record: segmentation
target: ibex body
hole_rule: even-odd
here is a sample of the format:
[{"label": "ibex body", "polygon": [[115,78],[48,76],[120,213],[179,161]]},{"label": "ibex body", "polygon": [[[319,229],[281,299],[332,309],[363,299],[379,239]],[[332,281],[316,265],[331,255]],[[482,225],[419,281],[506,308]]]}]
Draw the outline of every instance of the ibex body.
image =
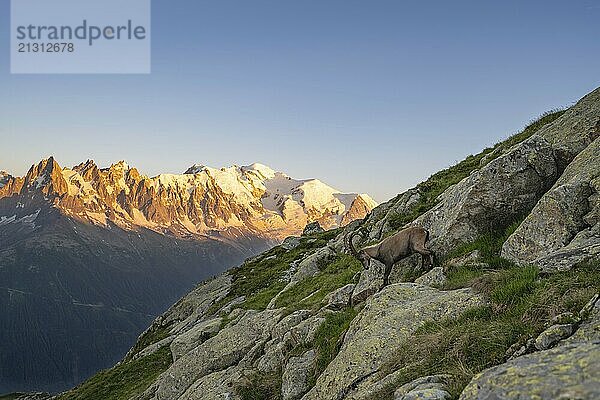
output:
[{"label": "ibex body", "polygon": [[365,269],[369,268],[370,259],[375,259],[385,265],[384,280],[386,286],[389,282],[389,278],[393,265],[402,259],[416,253],[422,254],[422,264],[424,267],[426,258],[429,266],[433,265],[433,253],[426,248],[426,243],[429,237],[429,232],[425,229],[421,227],[409,227],[385,239],[379,243],[371,246],[366,247],[357,252],[354,247],[352,240],[356,232],[350,234],[347,238],[347,247],[351,254],[357,258],[363,265]]}]

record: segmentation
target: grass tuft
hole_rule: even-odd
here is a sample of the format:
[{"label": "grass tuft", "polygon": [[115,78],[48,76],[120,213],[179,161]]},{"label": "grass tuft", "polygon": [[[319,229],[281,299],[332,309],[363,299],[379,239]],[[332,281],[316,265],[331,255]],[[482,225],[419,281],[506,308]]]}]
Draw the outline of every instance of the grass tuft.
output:
[{"label": "grass tuft", "polygon": [[510,261],[500,257],[501,247],[506,240],[518,227],[525,218],[518,218],[514,221],[506,224],[507,228],[499,228],[494,231],[490,231],[474,241],[458,247],[445,257],[443,262],[447,262],[448,260],[466,255],[474,251],[479,251],[479,258],[474,265],[457,265],[449,266],[446,271],[447,280],[442,288],[449,290],[461,288],[475,285],[478,278],[490,271],[509,269],[515,265]]},{"label": "grass tuft", "polygon": [[338,353],[341,342],[342,335],[346,332],[349,327],[351,322],[358,313],[354,308],[348,308],[340,312],[327,315],[325,320],[318,329],[315,337],[314,344],[317,351],[316,372],[315,377],[320,375]]},{"label": "grass tuft", "polygon": [[149,387],[152,382],[172,364],[172,356],[169,347],[165,346],[156,352],[142,358],[119,364],[112,368],[98,373],[77,387],[63,394],[58,396],[58,400],[127,400],[140,394]]},{"label": "grass tuft", "polygon": [[270,374],[256,373],[248,377],[244,383],[236,387],[235,390],[236,394],[241,397],[242,400],[281,400],[281,372],[268,373]]},{"label": "grass tuft", "polygon": [[485,293],[489,296],[493,303],[503,305],[508,307],[520,304],[528,296],[526,296],[535,286],[536,281],[538,277],[539,271],[537,267],[530,266],[522,267],[515,266],[510,269],[493,274],[487,275],[482,279],[489,278]]},{"label": "grass tuft", "polygon": [[170,332],[171,326],[158,326],[152,325],[150,329],[142,334],[142,335],[137,341],[130,352],[131,356],[124,361],[127,361],[133,356],[141,351],[147,347],[160,341],[168,337]]},{"label": "grass tuft", "polygon": [[352,282],[354,277],[362,268],[360,262],[353,257],[346,255],[339,255],[334,262],[330,263],[318,275],[303,280],[285,292],[280,295],[276,302],[277,307],[285,307],[292,311],[302,309],[318,309],[325,296],[336,289]]}]

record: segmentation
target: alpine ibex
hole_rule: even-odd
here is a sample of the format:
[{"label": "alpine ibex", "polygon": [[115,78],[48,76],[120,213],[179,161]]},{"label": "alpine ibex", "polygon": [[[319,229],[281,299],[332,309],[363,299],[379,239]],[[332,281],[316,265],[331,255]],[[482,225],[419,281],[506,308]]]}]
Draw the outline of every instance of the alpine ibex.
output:
[{"label": "alpine ibex", "polygon": [[352,240],[357,231],[349,234],[346,238],[346,246],[348,251],[361,262],[365,269],[369,268],[370,259],[375,259],[385,265],[384,280],[384,285],[389,284],[389,278],[393,265],[400,260],[415,253],[421,254],[422,258],[422,266],[425,266],[425,258],[428,258],[428,266],[433,266],[433,253],[426,248],[426,243],[429,237],[429,232],[425,229],[421,227],[409,227],[385,239],[379,243],[371,246],[366,247],[357,252],[354,247]]}]

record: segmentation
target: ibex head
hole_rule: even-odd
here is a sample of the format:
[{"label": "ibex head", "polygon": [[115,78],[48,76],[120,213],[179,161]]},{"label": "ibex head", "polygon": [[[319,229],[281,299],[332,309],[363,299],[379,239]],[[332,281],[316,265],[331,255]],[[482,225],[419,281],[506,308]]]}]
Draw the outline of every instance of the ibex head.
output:
[{"label": "ibex head", "polygon": [[371,258],[364,250],[356,251],[352,242],[353,238],[358,232],[354,231],[346,236],[346,250],[352,255],[359,260],[365,269],[369,269],[370,261]]}]

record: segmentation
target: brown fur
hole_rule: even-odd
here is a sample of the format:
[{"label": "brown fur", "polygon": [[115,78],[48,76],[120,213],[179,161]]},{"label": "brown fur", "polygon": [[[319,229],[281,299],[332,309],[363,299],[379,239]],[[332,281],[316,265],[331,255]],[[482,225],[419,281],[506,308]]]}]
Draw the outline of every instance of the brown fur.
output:
[{"label": "brown fur", "polygon": [[428,258],[428,266],[433,266],[433,253],[426,248],[426,243],[429,237],[429,233],[425,228],[415,226],[407,228],[385,239],[379,243],[356,251],[352,242],[353,237],[357,232],[352,233],[348,235],[346,246],[351,254],[357,258],[362,263],[364,268],[368,270],[370,259],[377,260],[385,265],[384,280],[386,286],[389,282],[389,278],[393,265],[402,259],[416,253],[422,254],[422,266],[425,266],[425,258]]}]

